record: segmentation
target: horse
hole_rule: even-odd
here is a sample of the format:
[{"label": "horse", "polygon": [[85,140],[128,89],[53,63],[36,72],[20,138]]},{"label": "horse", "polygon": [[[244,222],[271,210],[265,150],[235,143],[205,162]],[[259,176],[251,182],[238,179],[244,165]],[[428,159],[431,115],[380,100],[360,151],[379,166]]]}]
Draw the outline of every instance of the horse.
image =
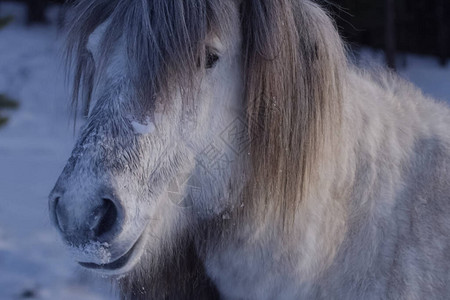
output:
[{"label": "horse", "polygon": [[386,70],[357,68],[348,58],[347,50],[331,18],[320,4],[307,0],[81,0],[73,8],[69,24],[66,54],[73,83],[73,103],[89,103],[89,113],[73,152],[49,197],[50,217],[73,256],[82,267],[111,278],[123,299],[441,299],[450,295],[450,112],[447,106],[426,96],[411,84]]}]

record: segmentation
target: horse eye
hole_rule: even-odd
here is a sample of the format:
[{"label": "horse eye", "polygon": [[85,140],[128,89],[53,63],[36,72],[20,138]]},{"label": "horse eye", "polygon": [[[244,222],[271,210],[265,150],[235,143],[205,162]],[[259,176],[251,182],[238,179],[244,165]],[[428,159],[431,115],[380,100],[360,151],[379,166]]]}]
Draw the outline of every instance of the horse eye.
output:
[{"label": "horse eye", "polygon": [[216,54],[211,52],[207,52],[206,63],[206,69],[210,69],[214,67],[218,61],[219,60],[219,56]]}]

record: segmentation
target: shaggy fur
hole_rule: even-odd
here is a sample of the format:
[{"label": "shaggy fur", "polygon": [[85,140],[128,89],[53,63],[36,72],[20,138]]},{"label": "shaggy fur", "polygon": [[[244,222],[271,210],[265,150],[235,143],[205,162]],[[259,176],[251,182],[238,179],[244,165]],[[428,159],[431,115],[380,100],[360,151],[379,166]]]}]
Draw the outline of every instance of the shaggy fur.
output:
[{"label": "shaggy fur", "polygon": [[[208,213],[204,204],[180,212],[167,209],[160,212],[164,230],[151,239],[136,268],[118,281],[123,299],[443,299],[450,295],[450,222],[448,216],[450,212],[450,112],[446,106],[428,98],[408,83],[385,71],[367,71],[356,69],[347,62],[344,47],[331,20],[320,7],[308,0],[200,0],[178,1],[156,0],[81,0],[76,8],[69,32],[68,54],[75,64],[74,100],[90,101],[97,80],[103,76],[114,57],[116,45],[123,39],[126,46],[125,64],[131,77],[122,80],[137,101],[130,110],[144,115],[153,113],[160,101],[169,113],[176,105],[159,100],[173,94],[173,86],[180,87],[181,107],[188,115],[197,106],[198,76],[208,50],[205,41],[212,32],[220,36],[230,34],[240,41],[244,96],[240,100],[249,148],[222,181],[201,181],[202,188],[211,191],[207,197],[216,213]],[[62,197],[70,185],[85,186],[83,176],[112,172],[113,178],[141,174],[125,191],[142,195],[159,195],[158,184],[173,178],[186,161],[196,161],[184,153],[161,152],[161,161],[150,160],[152,176],[141,173],[142,158],[151,150],[160,151],[157,142],[143,142],[137,138],[129,138],[130,130],[114,119],[122,115],[122,106],[104,104],[121,93],[109,92],[95,107],[80,141],[54,192]],[[87,48],[88,36],[107,19],[106,30],[100,45],[101,53],[96,62]],[[92,138],[94,132],[104,132],[115,138]],[[143,210],[148,204],[144,200],[138,207]],[[239,21],[239,32],[232,31]],[[237,19],[233,17],[236,10],[241,16]],[[54,195],[49,206],[55,206]]]}]

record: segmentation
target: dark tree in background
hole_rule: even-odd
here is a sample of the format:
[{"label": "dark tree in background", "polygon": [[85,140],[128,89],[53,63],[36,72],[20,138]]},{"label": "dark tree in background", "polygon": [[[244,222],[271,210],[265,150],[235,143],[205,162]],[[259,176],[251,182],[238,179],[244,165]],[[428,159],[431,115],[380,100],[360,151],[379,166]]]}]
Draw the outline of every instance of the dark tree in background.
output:
[{"label": "dark tree in background", "polygon": [[441,65],[445,65],[450,55],[450,0],[444,0],[325,0],[317,0],[323,5],[329,9],[336,21],[341,34],[353,47],[357,48],[362,45],[385,50],[387,63],[393,68],[395,59],[395,52],[407,52],[434,56],[438,58]]},{"label": "dark tree in background", "polygon": [[62,3],[65,1],[63,0],[50,1],[46,0],[0,0],[0,4],[2,2],[18,2],[25,3],[27,6],[27,22],[28,24],[39,23],[45,23],[47,22],[46,15],[45,13],[49,3]]},{"label": "dark tree in background", "polygon": [[45,14],[45,12],[47,5],[47,1],[43,0],[26,0],[28,8],[28,17],[27,19],[29,24],[34,23],[45,23],[47,22]]},{"label": "dark tree in background", "polygon": [[395,4],[394,0],[385,0],[385,27],[384,31],[385,41],[385,46],[386,62],[387,66],[393,70],[397,69],[396,68],[396,64],[395,60],[396,54],[396,40],[395,11]]},{"label": "dark tree in background", "polygon": [[447,52],[448,32],[449,34],[448,26],[446,26],[446,17],[445,10],[446,6],[445,4],[447,0],[437,0],[436,11],[437,21],[437,25],[438,53],[441,66],[445,66],[447,62]]},{"label": "dark tree in background", "polygon": [[[6,109],[14,109],[18,107],[18,103],[10,99],[5,95],[0,93],[0,127],[8,122],[8,118],[2,115],[2,111]],[[10,22],[12,21],[12,17],[6,17],[4,18],[0,18],[0,30],[4,27]]]}]

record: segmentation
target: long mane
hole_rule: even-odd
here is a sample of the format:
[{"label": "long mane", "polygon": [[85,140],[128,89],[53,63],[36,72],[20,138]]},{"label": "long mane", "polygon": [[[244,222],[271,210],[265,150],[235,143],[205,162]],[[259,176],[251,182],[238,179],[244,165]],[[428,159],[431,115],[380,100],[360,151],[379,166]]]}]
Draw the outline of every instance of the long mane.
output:
[{"label": "long mane", "polygon": [[248,109],[253,172],[246,199],[252,199],[254,210],[270,207],[275,213],[274,217],[279,220],[283,220],[283,225],[293,221],[296,209],[303,198],[308,196],[309,190],[317,180],[321,167],[321,160],[328,159],[327,152],[337,143],[342,109],[342,88],[347,65],[343,45],[331,20],[319,7],[309,1],[296,1],[288,0],[272,1],[249,0],[243,2],[243,17],[244,51],[246,74],[246,99]]}]

